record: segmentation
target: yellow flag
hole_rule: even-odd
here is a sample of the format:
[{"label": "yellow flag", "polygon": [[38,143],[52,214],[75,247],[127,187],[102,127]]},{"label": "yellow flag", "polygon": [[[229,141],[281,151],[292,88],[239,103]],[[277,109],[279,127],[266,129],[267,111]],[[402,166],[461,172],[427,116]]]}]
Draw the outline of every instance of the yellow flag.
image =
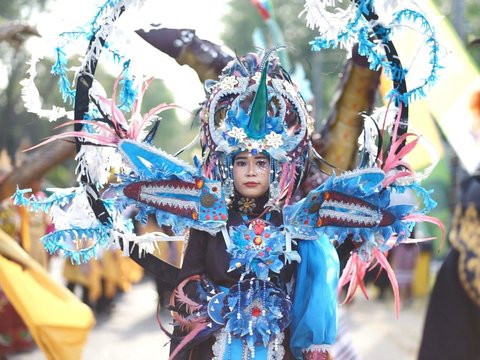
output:
[{"label": "yellow flag", "polygon": [[90,308],[84,304],[73,294],[64,287],[53,280],[46,270],[31,258],[16,242],[0,229],[0,285],[10,301],[24,321],[36,343],[48,359],[69,360],[82,359],[82,350],[87,340],[88,335],[95,323],[94,315]]},{"label": "yellow flag", "polygon": [[[439,154],[443,153],[438,132],[432,122],[432,118],[436,121],[450,144],[457,154],[466,170],[471,173],[479,166],[480,158],[480,134],[475,134],[473,127],[473,115],[469,105],[471,98],[475,92],[480,91],[480,72],[467,52],[463,43],[449,22],[438,10],[434,3],[430,0],[424,0],[421,5],[435,29],[437,39],[440,45],[440,65],[444,67],[438,72],[438,81],[430,88],[426,90],[426,97],[420,101],[414,101],[409,107],[410,124],[433,143]],[[423,35],[416,31],[401,31],[393,37],[396,49],[405,67],[415,69],[415,78],[427,78],[430,67],[429,59],[419,56],[419,47],[424,40]],[[419,84],[409,84],[407,76],[407,86],[410,90]],[[415,156],[416,160],[425,161]]]}]

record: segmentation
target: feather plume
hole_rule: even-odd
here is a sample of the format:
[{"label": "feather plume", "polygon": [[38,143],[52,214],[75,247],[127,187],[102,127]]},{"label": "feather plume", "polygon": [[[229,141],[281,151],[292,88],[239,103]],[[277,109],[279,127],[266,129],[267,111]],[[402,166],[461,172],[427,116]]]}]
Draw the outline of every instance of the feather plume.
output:
[{"label": "feather plume", "polygon": [[174,292],[174,299],[178,300],[181,305],[185,305],[187,312],[191,314],[195,311],[199,310],[202,306],[202,305],[190,299],[184,292],[184,288],[186,284],[192,281],[201,281],[201,275],[195,275],[185,279],[181,282],[178,285]]}]

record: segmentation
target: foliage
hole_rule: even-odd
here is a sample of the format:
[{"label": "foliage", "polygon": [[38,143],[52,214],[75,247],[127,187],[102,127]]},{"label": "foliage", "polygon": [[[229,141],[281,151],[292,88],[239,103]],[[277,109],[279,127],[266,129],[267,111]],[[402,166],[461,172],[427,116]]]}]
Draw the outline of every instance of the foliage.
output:
[{"label": "foliage", "polygon": [[[44,119],[39,119],[37,115],[29,113],[25,110],[21,96],[21,90],[20,81],[26,77],[30,58],[28,42],[17,48],[13,48],[6,42],[0,44],[0,71],[5,80],[0,86],[4,88],[0,92],[0,127],[6,131],[0,131],[0,149],[6,148],[13,162],[19,163],[20,158],[26,156],[18,152],[19,148],[25,148],[38,143],[46,137],[59,132],[53,128],[68,119],[60,119],[55,123],[51,123]],[[36,68],[38,74],[35,80],[44,108],[50,108],[54,105],[71,109],[70,104],[64,104],[57,86],[58,79],[51,74],[52,60],[47,57],[37,63]],[[164,114],[163,124],[157,134],[156,142],[161,146],[165,143],[167,151],[183,143],[183,139],[178,139],[185,134],[178,130],[179,124],[175,112],[169,111]],[[55,186],[71,186],[74,182],[74,173],[75,165],[73,159],[46,175],[47,182]],[[146,95],[143,105],[152,107],[160,102],[172,102],[172,96],[161,81],[156,81]],[[119,74],[112,74],[102,67],[101,60],[95,76],[110,95],[115,78]],[[69,66],[80,66],[79,54],[70,60]],[[17,9],[11,8],[9,14],[20,16],[22,1]],[[73,71],[70,75],[73,80]],[[189,142],[191,137],[187,137]]]},{"label": "foliage", "polygon": [[[335,49],[318,52],[313,52],[310,48],[309,42],[315,38],[316,32],[306,27],[305,17],[299,15],[303,10],[304,0],[272,0],[274,11],[283,35],[292,66],[301,66],[305,71],[306,77],[312,83],[314,78],[321,77],[321,81],[315,80],[317,88],[311,90],[322,100],[315,104],[317,108],[316,117],[325,117],[346,59],[346,53],[341,50]],[[257,11],[250,1],[229,1],[230,11],[225,15],[223,20],[228,26],[222,36],[222,40],[239,55],[255,50],[252,36],[256,28],[260,29],[268,42],[267,47],[273,46],[267,27]]]},{"label": "foliage", "polygon": [[46,4],[49,0],[21,0],[9,1],[5,0],[0,2],[0,17],[4,19],[11,20],[27,19],[32,13],[44,10]]},{"label": "foliage", "polygon": [[473,46],[468,45],[475,40],[480,39],[480,23],[478,19],[480,12],[480,2],[477,0],[451,0],[446,2],[441,0],[433,0],[442,14],[452,21],[453,26],[455,26],[452,19],[454,18],[452,13],[454,10],[453,1],[462,1],[464,6],[464,14],[456,17],[463,20],[464,39],[466,43],[467,47],[473,59],[480,68],[480,44]]}]

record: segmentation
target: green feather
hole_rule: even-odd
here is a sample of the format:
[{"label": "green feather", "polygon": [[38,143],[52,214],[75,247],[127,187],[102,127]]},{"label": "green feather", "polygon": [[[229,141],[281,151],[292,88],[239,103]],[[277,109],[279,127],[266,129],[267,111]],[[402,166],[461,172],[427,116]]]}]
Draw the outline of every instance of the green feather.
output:
[{"label": "green feather", "polygon": [[266,61],[264,65],[262,70],[261,75],[256,94],[254,98],[250,114],[250,118],[249,122],[247,126],[246,133],[249,138],[257,140],[265,138],[266,132],[266,123],[268,103],[268,96],[266,79],[267,77],[268,61]]}]

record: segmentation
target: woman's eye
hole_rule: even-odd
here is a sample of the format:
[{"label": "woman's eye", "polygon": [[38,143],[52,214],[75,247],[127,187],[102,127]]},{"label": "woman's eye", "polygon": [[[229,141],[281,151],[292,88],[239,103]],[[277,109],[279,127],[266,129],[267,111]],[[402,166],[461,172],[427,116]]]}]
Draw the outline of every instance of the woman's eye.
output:
[{"label": "woman's eye", "polygon": [[244,161],[236,161],[235,164],[235,166],[240,166],[238,167],[246,166],[246,162]]},{"label": "woman's eye", "polygon": [[264,168],[268,167],[269,164],[268,163],[266,160],[258,160],[260,161],[256,161],[258,162],[256,163],[258,167]]}]

